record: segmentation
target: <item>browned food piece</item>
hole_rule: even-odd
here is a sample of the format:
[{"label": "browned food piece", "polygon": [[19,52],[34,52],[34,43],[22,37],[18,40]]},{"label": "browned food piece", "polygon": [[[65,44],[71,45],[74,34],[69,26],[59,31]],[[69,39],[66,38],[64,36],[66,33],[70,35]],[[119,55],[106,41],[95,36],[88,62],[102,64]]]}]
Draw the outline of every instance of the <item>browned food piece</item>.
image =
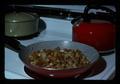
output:
[{"label": "browned food piece", "polygon": [[58,47],[54,49],[44,49],[39,51],[33,52],[32,53],[29,57],[28,55],[29,59],[29,60],[32,65],[36,65],[37,66],[49,68],[59,69],[63,69],[78,68],[84,66],[86,66],[90,64],[90,62],[87,58],[80,50],[76,49],[68,49],[64,48],[66,49],[61,49]]}]

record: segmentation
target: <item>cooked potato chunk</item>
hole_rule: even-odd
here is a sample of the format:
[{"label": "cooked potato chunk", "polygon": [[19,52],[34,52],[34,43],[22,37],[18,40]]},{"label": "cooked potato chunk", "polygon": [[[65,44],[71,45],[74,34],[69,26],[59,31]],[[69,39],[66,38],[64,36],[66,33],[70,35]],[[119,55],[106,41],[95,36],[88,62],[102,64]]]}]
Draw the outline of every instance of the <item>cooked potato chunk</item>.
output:
[{"label": "cooked potato chunk", "polygon": [[61,49],[58,47],[54,49],[45,49],[34,52],[32,52],[32,54],[28,56],[29,58],[29,60],[32,65],[36,65],[41,67],[50,68],[59,69],[63,69],[78,68],[84,66],[86,66],[90,64],[90,62],[87,58],[80,50],[76,49]]}]

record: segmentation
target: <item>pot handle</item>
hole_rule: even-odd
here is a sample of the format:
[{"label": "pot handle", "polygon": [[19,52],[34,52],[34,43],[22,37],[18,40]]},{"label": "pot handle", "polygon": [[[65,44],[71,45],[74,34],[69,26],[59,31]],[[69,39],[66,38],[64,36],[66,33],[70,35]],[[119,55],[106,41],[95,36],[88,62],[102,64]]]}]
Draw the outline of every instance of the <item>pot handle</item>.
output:
[{"label": "pot handle", "polygon": [[90,9],[98,9],[105,10],[106,12],[110,12],[109,13],[114,15],[116,13],[114,11],[106,7],[98,5],[87,5],[85,8],[84,13],[88,13]]},{"label": "pot handle", "polygon": [[4,39],[2,40],[4,44],[5,42],[6,46],[7,47],[11,49],[16,52],[18,52],[24,48],[22,47],[26,47],[22,45],[21,44],[21,43],[15,39],[12,38],[7,36],[3,36],[5,37],[1,39]]},{"label": "pot handle", "polygon": [[[79,17],[75,18],[71,21],[72,24],[74,24],[76,21],[79,21],[80,19],[83,18],[83,20],[84,22],[90,22],[90,19],[92,19],[92,18],[98,18],[99,19],[101,18],[101,19],[107,19],[110,20],[112,22],[116,21],[114,20],[114,17],[115,17],[115,12],[112,10],[106,7],[100,6],[99,5],[87,5],[84,10],[84,12],[82,16],[79,16]],[[93,14],[93,13],[89,14],[88,13],[90,9],[102,9],[102,10],[105,10],[106,12],[109,12],[109,14],[102,14],[102,13],[100,13],[98,14],[96,13],[96,14]],[[106,15],[108,16],[109,15],[109,17],[106,17]],[[111,17],[109,18],[109,17]],[[105,16],[105,17],[104,16]],[[112,21],[113,20],[113,21]]]},{"label": "pot handle", "polygon": [[84,10],[83,17],[84,21],[89,21],[90,16],[89,18],[88,13],[91,8],[92,9],[98,9],[105,10],[107,13],[108,11],[110,15],[114,17],[115,16],[115,12],[112,10],[106,7],[101,6],[97,5],[87,5]]}]

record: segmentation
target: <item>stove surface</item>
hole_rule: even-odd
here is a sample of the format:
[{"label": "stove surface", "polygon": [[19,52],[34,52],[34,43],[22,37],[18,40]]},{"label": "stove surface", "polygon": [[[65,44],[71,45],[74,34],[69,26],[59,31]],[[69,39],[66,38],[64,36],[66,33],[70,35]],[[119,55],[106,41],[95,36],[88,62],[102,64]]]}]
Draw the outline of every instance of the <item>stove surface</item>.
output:
[{"label": "stove surface", "polygon": [[[41,19],[45,21],[46,25],[46,29],[39,34],[38,36],[31,39],[25,40],[18,40],[20,43],[26,46],[31,44],[34,43],[42,41],[57,40],[65,40],[72,41],[72,23],[71,25],[70,21],[50,18],[41,17]],[[15,52],[7,48],[5,48],[5,78],[8,79],[35,79],[31,77],[24,71],[24,65],[20,59],[19,60],[18,53]],[[106,68],[100,73],[96,75],[89,77],[84,78],[84,80],[105,80],[110,79],[110,78],[113,74],[114,72],[115,74],[115,53],[111,53],[111,54],[104,56],[102,56],[103,58],[106,62]]]}]

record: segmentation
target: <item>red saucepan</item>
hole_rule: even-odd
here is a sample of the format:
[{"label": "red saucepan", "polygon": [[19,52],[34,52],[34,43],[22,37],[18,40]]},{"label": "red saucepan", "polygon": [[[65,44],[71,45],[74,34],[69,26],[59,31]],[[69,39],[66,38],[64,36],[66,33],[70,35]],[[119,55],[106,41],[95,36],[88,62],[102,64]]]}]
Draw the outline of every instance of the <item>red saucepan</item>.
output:
[{"label": "red saucepan", "polygon": [[[114,50],[115,46],[115,38],[116,30],[114,21],[115,19],[115,13],[110,9],[105,7],[99,6],[87,6],[84,11],[84,15],[83,17],[79,17],[73,20],[72,21],[73,27],[73,31],[72,40],[75,41],[82,43],[84,43],[92,46],[97,49],[100,53],[106,53]],[[107,13],[95,13],[97,14],[89,13],[88,15],[88,11],[91,9],[101,9],[107,11]]]},{"label": "red saucepan", "polygon": [[[5,37],[4,40],[5,43],[10,46],[19,53],[19,57],[28,69],[32,70],[32,71],[37,73],[46,77],[55,78],[69,78],[79,76],[87,71],[91,68],[94,63],[96,63],[99,58],[100,57],[98,52],[97,51],[97,50],[92,47],[85,44],[80,43],[76,42],[68,41],[45,41],[32,44],[28,46],[24,46],[19,43],[21,42],[18,42],[18,41],[14,39],[9,37]],[[89,66],[80,68],[75,68],[60,70],[50,69],[52,70],[45,68],[41,67],[37,67],[31,64],[27,61],[28,57],[33,51],[37,51],[41,49],[52,49],[57,47],[59,47],[65,49],[63,48],[75,49],[79,49],[83,52],[90,62],[91,62]]]}]

